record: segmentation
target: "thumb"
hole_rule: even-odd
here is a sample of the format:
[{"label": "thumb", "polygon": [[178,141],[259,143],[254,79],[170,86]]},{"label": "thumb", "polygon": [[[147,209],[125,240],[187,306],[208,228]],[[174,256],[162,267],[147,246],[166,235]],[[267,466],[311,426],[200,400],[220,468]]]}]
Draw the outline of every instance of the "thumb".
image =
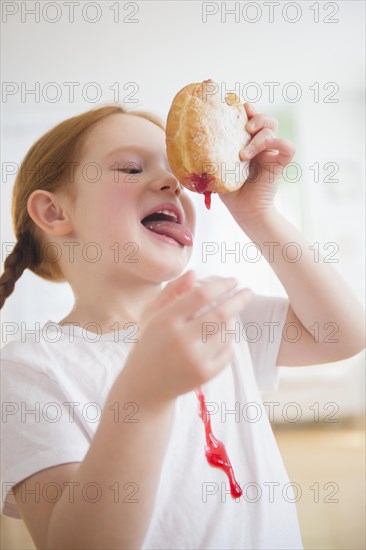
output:
[{"label": "thumb", "polygon": [[195,282],[195,273],[193,270],[189,270],[179,277],[169,282],[159,294],[148,306],[145,310],[145,315],[148,315],[161,309],[167,305],[172,302],[179,296],[189,291],[194,288]]}]

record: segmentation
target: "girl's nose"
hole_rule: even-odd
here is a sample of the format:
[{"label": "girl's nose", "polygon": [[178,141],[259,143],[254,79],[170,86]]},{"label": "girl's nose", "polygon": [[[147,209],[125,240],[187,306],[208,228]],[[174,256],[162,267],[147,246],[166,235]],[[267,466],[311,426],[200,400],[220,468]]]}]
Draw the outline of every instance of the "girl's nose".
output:
[{"label": "girl's nose", "polygon": [[175,195],[180,196],[182,192],[182,187],[180,183],[170,172],[166,171],[165,171],[164,175],[159,178],[157,178],[156,182],[156,186],[160,186],[160,190],[171,190]]},{"label": "girl's nose", "polygon": [[181,184],[176,180],[174,180],[176,181],[168,184],[163,184],[162,183],[161,190],[170,189],[178,196],[180,196],[182,192]]}]

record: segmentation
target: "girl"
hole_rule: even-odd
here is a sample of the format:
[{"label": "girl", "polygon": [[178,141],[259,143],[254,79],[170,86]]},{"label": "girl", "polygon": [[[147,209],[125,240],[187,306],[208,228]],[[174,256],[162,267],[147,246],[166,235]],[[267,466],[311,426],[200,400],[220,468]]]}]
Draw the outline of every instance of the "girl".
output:
[{"label": "girl", "polygon": [[[116,105],[99,108],[64,121],[41,138],[29,151],[14,182],[13,219],[17,243],[6,260],[1,282],[1,306],[13,290],[15,282],[26,268],[49,281],[68,281],[76,299],[72,310],[61,322],[48,321],[35,337],[19,338],[2,347],[3,411],[3,514],[24,519],[37,548],[58,549],[111,548],[302,549],[295,504],[297,498],[285,470],[258,390],[277,387],[279,365],[307,365],[340,360],[358,353],[363,348],[362,309],[335,271],[326,263],[316,263],[302,235],[277,212],[273,202],[283,168],[294,156],[293,144],[275,137],[277,121],[245,104],[252,141],[239,155],[250,160],[255,172],[237,192],[219,196],[241,228],[263,251],[287,291],[288,299],[256,296],[247,289],[236,290],[236,280],[218,277],[196,282],[192,269],[181,275],[191,256],[196,217],[189,195],[172,175],[166,160],[164,124],[148,112],[129,112]],[[204,455],[204,433],[209,421],[203,410],[201,423],[195,389],[202,385],[216,438],[224,442],[231,462],[228,478],[222,469],[209,466]],[[330,321],[339,325],[336,344],[314,341],[308,328],[317,322],[321,329]],[[303,253],[299,262],[290,262],[263,243],[277,243],[280,251],[286,243],[296,241]],[[296,325],[302,336],[293,344],[281,336],[285,323]],[[238,328],[249,324],[260,327],[260,339],[243,338]],[[231,497],[233,484],[241,489],[241,496]],[[148,216],[155,212],[163,230]]]}]

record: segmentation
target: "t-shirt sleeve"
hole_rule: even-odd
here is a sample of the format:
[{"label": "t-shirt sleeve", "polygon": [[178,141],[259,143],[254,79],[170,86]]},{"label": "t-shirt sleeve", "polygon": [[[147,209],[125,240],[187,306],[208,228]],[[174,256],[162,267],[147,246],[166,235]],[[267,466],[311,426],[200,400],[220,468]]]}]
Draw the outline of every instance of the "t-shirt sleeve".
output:
[{"label": "t-shirt sleeve", "polygon": [[239,315],[242,326],[242,330],[245,335],[248,345],[252,361],[255,376],[259,390],[277,390],[279,382],[279,369],[276,365],[277,359],[287,315],[289,304],[289,300],[286,298],[258,295],[254,294],[251,301],[245,309],[241,311]]},{"label": "t-shirt sleeve", "polygon": [[21,517],[18,511],[11,487],[31,475],[46,468],[70,462],[82,462],[90,445],[90,439],[77,416],[73,414],[72,404],[68,405],[60,387],[41,367],[7,359],[1,361],[1,399],[2,411],[1,434],[1,483],[2,491],[1,514],[18,519]]}]

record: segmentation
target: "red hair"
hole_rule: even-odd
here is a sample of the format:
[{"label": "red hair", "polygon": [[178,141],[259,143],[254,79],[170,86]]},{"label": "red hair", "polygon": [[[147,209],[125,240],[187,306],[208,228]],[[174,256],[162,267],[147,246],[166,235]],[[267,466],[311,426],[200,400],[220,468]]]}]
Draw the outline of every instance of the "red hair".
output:
[{"label": "red hair", "polygon": [[46,280],[58,282],[65,281],[65,277],[61,270],[59,263],[48,259],[42,254],[42,232],[29,215],[27,207],[28,198],[37,188],[51,192],[64,190],[71,198],[75,198],[75,187],[70,184],[70,178],[66,178],[71,163],[75,162],[88,132],[99,122],[112,115],[119,114],[128,114],[144,118],[157,125],[165,131],[165,126],[159,117],[144,111],[129,111],[117,103],[90,110],[68,119],[55,126],[40,138],[28,151],[17,174],[14,186],[12,200],[12,219],[16,242],[12,251],[7,257],[4,263],[4,271],[0,279],[0,309],[2,308],[7,297],[13,292],[15,283],[26,268]]}]

